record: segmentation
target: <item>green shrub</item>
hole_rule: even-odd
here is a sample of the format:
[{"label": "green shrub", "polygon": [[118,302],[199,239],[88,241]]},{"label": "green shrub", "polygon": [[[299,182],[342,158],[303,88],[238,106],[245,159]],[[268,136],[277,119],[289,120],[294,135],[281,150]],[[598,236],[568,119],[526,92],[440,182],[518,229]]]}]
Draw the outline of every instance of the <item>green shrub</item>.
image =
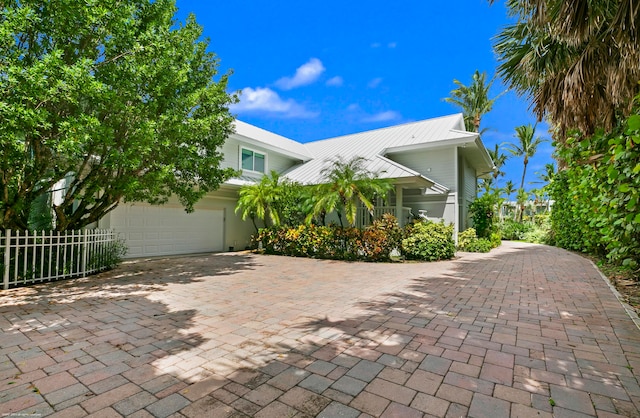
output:
[{"label": "green shrub", "polygon": [[500,246],[502,244],[501,240],[501,236],[500,232],[493,232],[490,236],[489,240],[492,248],[496,248]]},{"label": "green shrub", "polygon": [[477,238],[470,242],[464,251],[473,252],[479,252],[484,253],[488,252],[493,248],[492,244],[490,240],[486,238]]},{"label": "green shrub", "polygon": [[525,235],[535,229],[535,224],[528,222],[518,222],[513,220],[509,220],[505,219],[499,225],[499,231],[502,239],[511,240],[523,240]]},{"label": "green shrub", "polygon": [[493,230],[493,226],[495,218],[497,200],[493,194],[486,193],[473,201],[469,207],[469,211],[472,217],[473,223],[477,236],[483,238],[489,237]]},{"label": "green shrub", "polygon": [[458,234],[458,251],[469,251],[468,248],[471,244],[477,240],[476,232],[475,228],[468,228],[468,229]]},{"label": "green shrub", "polygon": [[87,270],[102,269],[111,270],[118,266],[122,261],[128,250],[127,244],[124,238],[119,237],[112,242],[109,242],[91,252],[87,265]]},{"label": "green shrub", "polygon": [[640,145],[640,96],[637,95],[632,115],[608,134],[598,131],[589,138],[575,134],[562,143],[556,144],[556,155],[566,164],[566,168],[555,175],[550,188],[550,195],[554,201],[551,217],[553,229],[552,242],[561,247],[607,257],[610,262],[636,269],[640,266]]},{"label": "green shrub", "polygon": [[402,244],[402,253],[409,259],[432,261],[454,258],[455,253],[455,244],[453,238],[453,233],[454,229],[453,225],[445,225],[443,221],[436,223],[428,221],[416,223],[407,227],[407,238],[403,239]]},{"label": "green shrub", "polygon": [[477,238],[474,228],[470,228],[458,234],[458,251],[475,252],[487,252],[501,244],[500,234],[496,232],[491,234],[490,238]]},{"label": "green shrub", "polygon": [[261,248],[266,254],[273,254],[344,260],[383,261],[390,261],[392,251],[401,245],[402,231],[399,227],[395,218],[391,215],[385,215],[383,219],[374,221],[373,225],[363,230],[357,228],[332,226],[301,225],[291,228],[272,227],[260,229],[258,234],[253,237],[253,248]]},{"label": "green shrub", "polygon": [[542,228],[538,227],[524,234],[523,241],[527,242],[540,244],[544,244],[548,242],[548,234],[546,230]]}]

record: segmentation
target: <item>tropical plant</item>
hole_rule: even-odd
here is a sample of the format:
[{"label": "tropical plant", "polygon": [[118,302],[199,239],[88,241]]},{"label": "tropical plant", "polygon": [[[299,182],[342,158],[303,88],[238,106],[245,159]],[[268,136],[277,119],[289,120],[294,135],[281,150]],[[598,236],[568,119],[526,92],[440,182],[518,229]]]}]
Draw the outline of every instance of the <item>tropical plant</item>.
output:
[{"label": "tropical plant", "polygon": [[515,157],[523,157],[523,172],[521,182],[520,189],[524,189],[524,185],[527,167],[530,158],[531,158],[536,154],[538,146],[546,141],[539,137],[535,137],[536,126],[529,124],[516,127],[516,136],[519,141],[517,144],[511,143],[505,144],[505,149]]},{"label": "tropical plant", "polygon": [[560,247],[606,257],[609,261],[636,269],[640,266],[640,104],[637,104],[632,116],[610,133],[598,132],[591,136],[574,135],[569,138],[566,147],[557,148],[558,157],[567,162],[567,168],[555,174],[549,193],[554,201],[553,209],[550,213],[554,243]]},{"label": "tropical plant", "polygon": [[272,226],[279,226],[281,222],[280,214],[278,210],[278,204],[283,194],[283,186],[280,176],[277,172],[272,170],[270,174],[262,177],[258,183],[242,187],[239,192],[239,196],[235,211],[236,213],[240,212],[243,220],[250,218],[257,232],[259,228],[254,220],[258,219],[262,220],[266,225],[268,219]]},{"label": "tropical plant", "polygon": [[438,223],[429,221],[415,223],[407,228],[407,238],[403,239],[402,244],[402,253],[409,259],[429,261],[434,261],[454,258],[455,253],[455,243],[453,239],[453,234],[454,228],[452,224],[447,225],[442,221]]},{"label": "tropical plant", "polygon": [[383,197],[392,187],[390,180],[377,178],[375,173],[369,171],[366,167],[367,160],[362,157],[355,157],[347,161],[340,157],[332,161],[330,165],[324,168],[321,172],[325,182],[317,186],[315,195],[318,196],[311,215],[307,217],[309,221],[312,216],[316,216],[330,213],[334,211],[338,214],[340,225],[343,226],[343,215],[350,226],[355,225],[358,205],[362,204],[372,215],[374,206],[373,202],[374,196]]},{"label": "tropical plant", "polygon": [[531,0],[519,1],[511,0],[506,2],[510,13],[517,21],[504,28],[496,38],[494,46],[500,61],[498,72],[511,88],[521,95],[528,97],[534,104],[533,108],[540,121],[547,115],[551,122],[558,130],[557,140],[564,144],[568,130],[576,128],[588,135],[595,133],[598,127],[608,130],[615,128],[618,118],[631,115],[632,98],[639,92],[640,68],[640,8],[633,0],[614,1],[600,0]]},{"label": "tropical plant", "polygon": [[262,228],[254,237],[254,243],[262,243],[262,251],[272,254],[347,260],[380,261],[390,261],[392,252],[400,247],[403,233],[398,224],[396,218],[391,215],[386,215],[381,219],[375,220],[373,224],[364,229],[349,227],[345,228],[334,226],[317,226],[313,224],[305,224],[286,228],[280,227]]},{"label": "tropical plant", "polygon": [[511,196],[516,190],[514,183],[510,180],[508,180],[503,190],[506,195],[508,200],[511,200]]},{"label": "tropical plant", "polygon": [[479,238],[488,238],[493,231],[494,227],[493,227],[496,216],[496,208],[498,201],[497,196],[493,194],[484,194],[473,201],[469,207],[469,211],[472,217],[473,225]]},{"label": "tropical plant", "polygon": [[517,209],[514,214],[514,220],[521,221],[523,220],[524,213],[527,201],[529,200],[529,194],[523,187],[517,190],[516,200],[517,204]]},{"label": "tropical plant", "polygon": [[79,229],[97,221],[123,201],[162,203],[174,194],[188,211],[203,196],[233,174],[233,170],[220,168],[220,147],[233,130],[233,117],[227,108],[237,99],[227,92],[227,74],[218,77],[218,59],[210,50],[208,41],[201,39],[202,29],[191,15],[182,24],[175,19],[177,9],[173,0],[111,0],[83,2],[59,2],[20,0],[0,3],[0,159],[0,228],[27,229],[33,203],[60,182],[66,182],[65,190],[53,204],[56,230]]},{"label": "tropical plant", "polygon": [[505,175],[505,173],[502,169],[506,162],[508,158],[508,156],[502,153],[500,149],[498,144],[495,144],[495,148],[492,150],[487,150],[494,164],[493,178],[497,180],[497,178]]},{"label": "tropical plant", "polygon": [[489,100],[489,92],[494,80],[486,81],[486,73],[480,73],[477,69],[472,76],[472,83],[467,87],[455,78],[453,82],[459,87],[450,92],[450,97],[444,99],[446,102],[451,103],[461,108],[464,116],[465,126],[468,131],[480,133],[480,125],[482,117],[489,112],[490,112],[496,100],[501,94]]}]

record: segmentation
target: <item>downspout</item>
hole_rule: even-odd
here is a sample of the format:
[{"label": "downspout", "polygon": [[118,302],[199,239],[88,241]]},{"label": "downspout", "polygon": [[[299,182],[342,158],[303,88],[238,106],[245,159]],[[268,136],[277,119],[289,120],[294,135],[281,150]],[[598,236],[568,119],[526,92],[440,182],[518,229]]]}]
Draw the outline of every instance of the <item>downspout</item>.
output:
[{"label": "downspout", "polygon": [[458,162],[459,156],[459,148],[455,146],[454,165],[454,173],[455,179],[454,183],[455,187],[455,192],[453,192],[454,198],[454,231],[453,236],[456,247],[457,247],[458,243],[459,219],[459,190],[460,186],[459,171],[459,166]]},{"label": "downspout", "polygon": [[396,206],[395,210],[396,212],[396,216],[399,226],[402,227],[406,224],[406,219],[404,219],[403,208],[403,189],[400,184],[396,184],[396,191],[395,189],[396,197]]}]

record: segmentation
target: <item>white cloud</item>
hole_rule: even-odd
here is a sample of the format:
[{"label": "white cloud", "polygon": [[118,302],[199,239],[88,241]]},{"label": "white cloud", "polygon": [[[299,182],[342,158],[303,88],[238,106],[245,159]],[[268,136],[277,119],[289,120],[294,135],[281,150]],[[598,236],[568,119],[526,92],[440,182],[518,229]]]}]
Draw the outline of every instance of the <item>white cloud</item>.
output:
[{"label": "white cloud", "polygon": [[347,111],[353,114],[354,117],[357,118],[360,122],[369,123],[392,121],[397,121],[402,119],[402,115],[396,111],[385,111],[373,114],[370,114],[364,111],[359,105],[354,103],[355,104],[351,104],[347,107]]},{"label": "white cloud", "polygon": [[393,111],[385,111],[374,114],[362,118],[362,122],[381,122],[397,120],[401,119],[400,113]]},{"label": "white cloud", "polygon": [[378,77],[369,81],[368,86],[370,88],[376,88],[382,83],[383,79],[384,78]]},{"label": "white cloud", "polygon": [[[397,47],[397,42],[388,42],[386,45],[387,48],[392,49]],[[370,47],[376,49],[374,48],[379,48],[383,46],[382,43],[378,42],[373,42],[375,43],[370,44]]]},{"label": "white cloud", "polygon": [[276,86],[284,90],[288,90],[315,82],[325,70],[324,66],[320,60],[316,58],[311,58],[308,62],[297,68],[296,72],[293,77],[284,77],[275,82]]},{"label": "white cloud", "polygon": [[309,111],[302,105],[291,99],[283,99],[274,91],[268,88],[256,87],[255,89],[248,87],[241,91],[239,103],[231,106],[231,111],[239,113],[262,113],[271,114],[287,118],[311,118],[317,116],[318,113]]},{"label": "white cloud", "polygon": [[326,84],[328,86],[334,86],[338,87],[343,85],[345,83],[344,82],[343,78],[339,76],[335,76],[326,81],[325,85]]}]

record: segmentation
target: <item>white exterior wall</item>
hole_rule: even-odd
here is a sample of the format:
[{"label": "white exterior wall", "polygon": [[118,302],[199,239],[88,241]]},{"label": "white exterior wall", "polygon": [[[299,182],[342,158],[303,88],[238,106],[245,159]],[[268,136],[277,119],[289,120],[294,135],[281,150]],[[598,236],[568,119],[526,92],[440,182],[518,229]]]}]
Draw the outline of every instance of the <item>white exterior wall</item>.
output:
[{"label": "white exterior wall", "polygon": [[[250,237],[256,232],[250,220],[244,222],[240,216],[235,214],[235,210],[237,199],[237,189],[224,188],[208,194],[194,206],[194,213],[202,214],[205,210],[214,210],[217,214],[221,209],[224,213],[224,217],[223,224],[219,226],[223,229],[223,246],[222,251],[229,251],[233,246],[233,251],[242,250],[249,246]],[[101,219],[98,225],[99,228],[112,228],[111,221],[111,212]],[[183,209],[177,199],[173,198],[166,204],[158,207],[177,208]],[[212,222],[219,222],[219,219],[211,219]],[[148,205],[144,203],[140,203],[140,205]],[[184,216],[189,216],[186,212]]]},{"label": "white exterior wall", "polygon": [[460,201],[460,232],[470,227],[472,223],[469,213],[469,206],[475,199],[477,192],[477,182],[475,170],[469,163],[467,159],[461,156],[458,163],[459,168],[460,188],[461,192]]},{"label": "white exterior wall", "polygon": [[242,141],[234,138],[229,138],[222,147],[222,151],[224,158],[221,164],[221,167],[226,168],[232,168],[236,170],[240,170],[240,149],[245,148],[262,153],[266,156],[266,174],[273,170],[280,173],[301,162],[294,159],[256,145],[243,143]]},{"label": "white exterior wall", "polygon": [[457,191],[458,187],[456,167],[456,147],[449,147],[395,154],[387,156],[391,159],[422,174],[426,177],[450,189],[449,193],[445,195],[433,194],[425,195],[405,194],[403,201],[403,206],[411,207],[414,214],[418,214],[420,210],[426,210],[428,218],[435,221],[442,219],[447,223],[458,225]]},{"label": "white exterior wall", "polygon": [[455,147],[449,147],[420,151],[415,151],[388,155],[388,158],[420,173],[426,177],[436,182],[449,188],[452,193],[457,191],[456,171],[454,162],[456,158]]}]

